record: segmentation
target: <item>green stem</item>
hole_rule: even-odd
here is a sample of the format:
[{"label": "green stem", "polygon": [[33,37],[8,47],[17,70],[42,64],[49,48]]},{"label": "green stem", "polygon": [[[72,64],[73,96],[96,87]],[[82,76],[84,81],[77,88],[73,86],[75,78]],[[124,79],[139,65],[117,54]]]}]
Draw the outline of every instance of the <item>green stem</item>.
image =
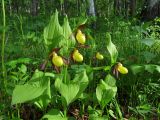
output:
[{"label": "green stem", "polygon": [[23,28],[23,19],[21,15],[20,15],[19,19],[20,23],[20,27],[23,40],[24,39],[24,35]]},{"label": "green stem", "polygon": [[120,120],[123,120],[122,112],[121,111],[116,99],[113,100],[113,101],[116,107],[116,110],[119,116]]},{"label": "green stem", "polygon": [[109,66],[101,66],[99,67],[93,67],[93,70],[97,71],[98,70],[103,70],[108,71],[112,68]]},{"label": "green stem", "polygon": [[46,8],[45,4],[45,0],[42,0],[43,13],[45,16],[46,10],[45,8]]},{"label": "green stem", "polygon": [[67,78],[68,72],[68,66],[65,66],[64,70],[65,68],[64,79],[64,83],[67,84],[68,82]]},{"label": "green stem", "polygon": [[20,117],[20,110],[18,105],[16,105],[17,111],[17,115],[19,119]]},{"label": "green stem", "polygon": [[65,107],[64,112],[64,117],[67,117],[67,107]]},{"label": "green stem", "polygon": [[6,88],[6,85],[5,72],[6,74],[5,70],[4,57],[5,41],[5,36],[6,38],[5,34],[6,22],[5,9],[5,5],[4,0],[2,0],[2,5],[3,19],[3,27],[2,40],[2,50],[1,54],[2,64],[2,70],[3,80],[4,88]]},{"label": "green stem", "polygon": [[95,67],[92,69],[96,71],[97,70],[102,70],[107,66],[103,66],[99,67]]}]

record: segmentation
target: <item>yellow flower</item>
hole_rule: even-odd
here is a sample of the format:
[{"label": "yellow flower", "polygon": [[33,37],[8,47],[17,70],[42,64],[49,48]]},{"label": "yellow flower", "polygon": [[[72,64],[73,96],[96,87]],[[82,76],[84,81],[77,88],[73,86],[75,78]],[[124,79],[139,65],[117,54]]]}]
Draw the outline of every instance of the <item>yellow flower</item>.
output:
[{"label": "yellow flower", "polygon": [[96,54],[96,58],[99,60],[103,60],[104,59],[103,55],[98,52]]},{"label": "yellow flower", "polygon": [[52,62],[55,66],[60,67],[64,64],[63,61],[62,57],[57,55],[56,53],[53,53]]},{"label": "yellow flower", "polygon": [[73,60],[77,62],[82,62],[83,61],[83,57],[79,52],[78,50],[74,50],[73,55]]},{"label": "yellow flower", "polygon": [[118,71],[122,74],[127,74],[128,73],[128,69],[125,67],[120,63],[118,63],[117,68]]},{"label": "yellow flower", "polygon": [[76,36],[76,40],[77,38],[78,43],[83,44],[85,44],[86,40],[86,39],[85,35],[80,31],[82,30],[78,30]]}]

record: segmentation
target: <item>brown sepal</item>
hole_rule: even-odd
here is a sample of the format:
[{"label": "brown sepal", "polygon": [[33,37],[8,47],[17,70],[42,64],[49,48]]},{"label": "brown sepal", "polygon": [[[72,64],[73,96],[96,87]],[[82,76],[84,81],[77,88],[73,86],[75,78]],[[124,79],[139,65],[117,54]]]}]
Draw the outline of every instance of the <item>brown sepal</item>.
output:
[{"label": "brown sepal", "polygon": [[40,66],[40,70],[44,71],[48,62],[48,59],[44,61]]},{"label": "brown sepal", "polygon": [[81,48],[90,48],[90,46],[88,45],[77,44],[79,45],[76,47]]},{"label": "brown sepal", "polygon": [[54,70],[55,68],[56,73],[60,73],[60,67],[58,67],[54,65],[53,64]]}]

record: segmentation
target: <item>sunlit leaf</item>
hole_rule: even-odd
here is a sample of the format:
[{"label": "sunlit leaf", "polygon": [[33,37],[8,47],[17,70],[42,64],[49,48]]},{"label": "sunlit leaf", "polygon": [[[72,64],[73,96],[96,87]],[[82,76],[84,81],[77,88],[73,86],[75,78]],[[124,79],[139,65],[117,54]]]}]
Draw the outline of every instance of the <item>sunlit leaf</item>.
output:
[{"label": "sunlit leaf", "polygon": [[143,55],[147,63],[148,63],[156,57],[156,55],[150,52],[146,51],[142,53],[144,54]]},{"label": "sunlit leaf", "polygon": [[84,25],[86,24],[87,20],[88,19],[82,17],[80,18],[79,19],[77,27],[78,25],[78,29],[79,28]]},{"label": "sunlit leaf", "polygon": [[63,27],[62,25],[63,31],[63,35],[64,39],[59,42],[59,46],[62,46],[62,49],[60,51],[62,55],[69,54],[69,50],[70,52],[69,48],[73,48],[75,44],[76,41],[75,40],[74,35],[71,29],[69,24],[68,19],[66,16],[64,19]]},{"label": "sunlit leaf", "polygon": [[141,72],[144,71],[144,66],[138,65],[133,65],[130,67],[132,72],[134,73],[132,74],[136,74]]},{"label": "sunlit leaf", "polygon": [[107,75],[105,81],[101,80],[100,85],[99,83],[96,89],[96,93],[97,99],[102,108],[102,109],[110,102],[113,97],[115,97],[117,90],[117,88],[115,84],[116,83],[114,78],[110,75]]},{"label": "sunlit leaf", "polygon": [[46,28],[45,26],[44,32],[44,36],[45,44],[49,51],[51,51],[51,49],[56,48],[58,44],[63,38],[63,30],[59,23],[58,16],[58,12],[57,10],[53,16],[52,16],[48,26]]},{"label": "sunlit leaf", "polygon": [[18,58],[18,59],[7,62],[6,65],[11,66],[9,67],[15,68],[17,64],[24,63],[24,64],[28,64],[33,60],[29,58]]},{"label": "sunlit leaf", "polygon": [[15,89],[13,90],[12,99],[12,105],[14,104],[27,102],[33,100],[34,100],[42,95],[46,95],[49,96],[50,99],[50,91],[48,91],[47,95],[45,92],[48,88],[49,90],[48,86],[50,85],[50,81],[49,77],[44,76],[44,73],[37,70],[36,69],[35,73],[29,82],[23,85],[16,85]]},{"label": "sunlit leaf", "polygon": [[35,103],[39,108],[43,110],[43,109],[47,107],[51,100],[51,96],[50,85],[50,81],[48,81],[48,86],[47,87],[41,96],[35,99]]},{"label": "sunlit leaf", "polygon": [[111,35],[108,33],[106,33],[107,47],[108,50],[111,58],[111,64],[117,63],[116,62],[118,56],[118,52],[115,45],[112,43],[111,39]]},{"label": "sunlit leaf", "polygon": [[152,38],[144,38],[146,39],[142,39],[141,42],[150,47],[155,43],[155,40]]},{"label": "sunlit leaf", "polygon": [[148,65],[133,65],[130,67],[132,72],[133,72],[133,74],[141,73],[142,72],[146,71],[150,73],[152,73],[156,71],[156,72],[160,73],[160,66],[158,65],[150,64],[146,64]]},{"label": "sunlit leaf", "polygon": [[27,72],[27,68],[23,63],[19,69],[21,72],[25,74]]},{"label": "sunlit leaf", "polygon": [[[60,79],[56,79],[55,85],[60,87],[58,87],[58,90],[63,97],[65,98],[66,102],[67,106],[68,105],[72,102],[73,102],[75,98],[79,91],[79,86],[76,84],[68,84],[68,85],[58,81],[62,81]],[[70,94],[71,93],[73,94]]]},{"label": "sunlit leaf", "polygon": [[101,116],[97,117],[90,115],[89,118],[89,120],[108,120],[108,117],[107,116],[99,117]]},{"label": "sunlit leaf", "polygon": [[[84,71],[80,73],[76,75],[75,75],[74,79],[69,82],[71,83],[66,84],[68,83],[63,83],[62,80],[63,79],[57,78],[55,82],[55,86],[56,88],[59,92],[64,98],[66,103],[63,103],[67,106],[72,102],[78,98],[80,97],[80,96],[83,92],[87,86],[88,84],[88,78],[85,71]],[[70,94],[71,93],[73,94]],[[63,99],[62,100],[63,102]]]},{"label": "sunlit leaf", "polygon": [[53,109],[51,110],[46,114],[42,117],[42,120],[44,119],[51,120],[69,120],[67,118],[63,117],[61,112],[60,111],[56,109]]}]

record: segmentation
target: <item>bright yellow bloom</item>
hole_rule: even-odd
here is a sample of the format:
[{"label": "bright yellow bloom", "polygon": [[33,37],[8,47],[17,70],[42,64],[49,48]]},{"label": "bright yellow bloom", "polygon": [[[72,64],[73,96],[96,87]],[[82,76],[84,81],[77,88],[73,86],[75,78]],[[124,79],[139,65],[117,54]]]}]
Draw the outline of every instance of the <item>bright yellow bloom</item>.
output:
[{"label": "bright yellow bloom", "polygon": [[85,35],[80,31],[82,30],[78,30],[76,36],[76,40],[77,38],[78,43],[83,44],[85,44],[86,40],[86,39]]},{"label": "bright yellow bloom", "polygon": [[53,53],[52,62],[55,66],[60,67],[64,64],[63,61],[62,57],[57,55],[56,53]]},{"label": "bright yellow bloom", "polygon": [[125,67],[120,63],[118,63],[117,70],[122,74],[127,74],[128,73],[128,69]]},{"label": "bright yellow bloom", "polygon": [[103,55],[98,52],[96,54],[96,58],[99,60],[103,60],[104,59]]},{"label": "bright yellow bloom", "polygon": [[83,61],[83,57],[79,52],[78,50],[74,50],[73,55],[73,60],[77,62],[82,62]]}]

